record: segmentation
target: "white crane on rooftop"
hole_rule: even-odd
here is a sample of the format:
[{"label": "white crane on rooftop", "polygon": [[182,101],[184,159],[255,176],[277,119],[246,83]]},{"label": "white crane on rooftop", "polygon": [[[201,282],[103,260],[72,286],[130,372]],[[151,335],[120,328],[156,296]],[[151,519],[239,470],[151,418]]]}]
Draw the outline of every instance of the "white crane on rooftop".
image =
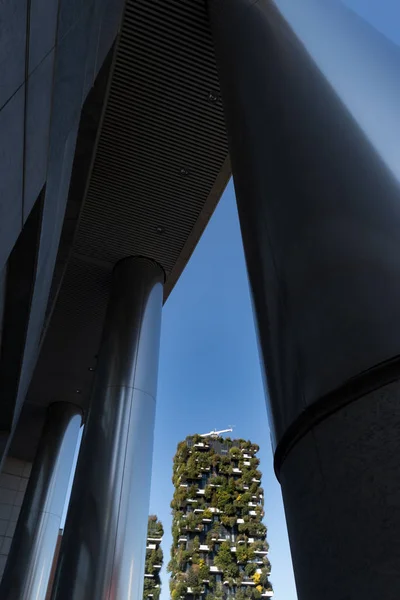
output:
[{"label": "white crane on rooftop", "polygon": [[230,428],[222,430],[216,431],[218,430],[214,430],[208,433],[202,434],[200,434],[200,437],[217,437],[221,434],[231,432],[233,432],[233,428],[231,426]]}]

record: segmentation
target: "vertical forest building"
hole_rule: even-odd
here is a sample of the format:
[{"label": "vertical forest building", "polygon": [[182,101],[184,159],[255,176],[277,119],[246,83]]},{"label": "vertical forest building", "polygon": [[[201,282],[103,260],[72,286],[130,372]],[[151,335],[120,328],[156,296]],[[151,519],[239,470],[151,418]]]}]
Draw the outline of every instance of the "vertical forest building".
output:
[{"label": "vertical forest building", "polygon": [[268,558],[267,527],[262,523],[264,497],[257,455],[259,447],[249,441],[217,437],[194,435],[179,443],[173,465],[173,481],[175,489],[171,505],[173,518],[172,532],[173,540],[169,565],[171,599],[176,600],[183,598],[195,600],[224,600],[228,598],[243,600],[250,598],[256,600],[274,596],[270,580],[270,564]]},{"label": "vertical forest building", "polygon": [[146,552],[145,569],[143,595],[143,600],[158,600],[160,596],[161,586],[160,572],[163,564],[163,553],[161,547],[162,538],[164,533],[162,524],[154,514],[148,517],[148,526]]}]

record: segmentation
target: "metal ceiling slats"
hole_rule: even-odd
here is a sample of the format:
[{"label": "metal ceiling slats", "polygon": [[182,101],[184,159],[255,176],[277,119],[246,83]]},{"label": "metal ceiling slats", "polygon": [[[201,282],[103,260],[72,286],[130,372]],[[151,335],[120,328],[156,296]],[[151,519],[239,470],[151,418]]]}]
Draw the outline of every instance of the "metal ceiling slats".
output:
[{"label": "metal ceiling slats", "polygon": [[[178,1],[174,0],[128,0],[122,25],[111,87],[91,179],[76,241],[78,252],[106,261],[121,259],[128,254],[141,253],[160,260],[166,270],[170,270],[178,258],[188,235],[195,224],[227,155],[227,146],[223,113],[220,104],[210,102],[208,94],[219,92],[213,47],[203,0]],[[160,257],[160,236],[155,229],[168,227],[168,243],[163,241]]]},{"label": "metal ceiling slats", "polygon": [[[154,174],[158,172],[157,165],[161,165],[163,180],[173,182],[175,192],[181,188],[183,184],[192,190],[196,190],[196,182],[199,181],[200,187],[204,182],[204,178],[214,178],[219,171],[215,168],[207,169],[207,163],[199,160],[197,161],[191,156],[187,159],[181,159],[186,154],[182,151],[178,154],[171,152],[168,160],[163,156],[151,154],[148,148],[144,146],[140,150],[141,159],[140,172],[142,173],[146,172],[151,179],[155,179]],[[124,158],[119,161],[110,157],[111,162],[113,162],[116,169],[130,167],[130,154],[126,154]],[[94,176],[97,171],[101,171],[103,161],[108,163],[108,154],[99,150],[99,169],[93,170]],[[220,161],[222,157],[215,152],[208,153],[208,160]],[[186,168],[184,173],[188,172],[188,176],[181,175],[181,168]],[[136,140],[140,146],[140,138]],[[132,164],[132,173],[135,168]],[[181,179],[176,179],[178,175]]]},{"label": "metal ceiling slats", "polygon": [[[212,145],[204,147],[204,153],[201,153],[202,147],[191,150],[189,141],[179,143],[178,147],[174,146],[175,141],[177,145],[180,138],[171,130],[165,139],[157,127],[154,133],[150,128],[146,134],[146,126],[138,124],[133,132],[132,130],[127,136],[124,130],[115,142],[114,148],[122,147],[126,149],[124,155],[130,152],[131,148],[126,148],[125,140],[135,137],[135,149],[132,150],[136,157],[136,162],[140,162],[138,154],[149,155],[155,159],[161,156],[165,157],[176,156],[177,160],[174,171],[178,176],[181,168],[185,166],[184,159],[184,150],[193,156],[194,161],[197,165],[198,160],[202,160],[202,162],[212,164],[212,159],[221,160],[223,153],[219,148]],[[118,125],[114,121],[109,123],[104,128],[112,132],[119,129],[123,125]],[[98,151],[106,150],[107,146],[101,144]],[[157,147],[153,147],[148,143],[153,140]],[[192,138],[193,142],[199,142],[199,141]],[[218,170],[215,164],[214,170]],[[207,149],[207,156],[204,155]],[[197,157],[198,153],[201,156]],[[170,148],[169,152],[166,151]]]},{"label": "metal ceiling slats", "polygon": [[[153,129],[157,128],[157,124],[164,116],[168,116],[171,120],[168,128],[162,129],[160,133],[166,137],[172,132],[179,136],[180,130],[184,130],[195,139],[202,143],[210,145],[210,136],[214,137],[218,140],[218,132],[211,128],[208,124],[210,117],[216,122],[218,122],[218,115],[209,111],[204,111],[195,115],[191,123],[182,123],[182,112],[178,104],[174,111],[168,112],[168,98],[164,98],[165,103],[161,104],[158,108],[154,122]],[[147,121],[146,112],[143,112],[143,119],[134,123],[136,130],[145,130],[147,124],[153,121]],[[135,95],[133,101],[140,99],[146,102],[153,99],[153,94],[143,92]],[[119,112],[124,112],[124,107],[117,101],[113,103],[115,114],[116,117]],[[142,112],[140,108],[132,107],[135,113],[139,118]],[[113,118],[117,126],[124,127],[120,122],[118,118]],[[193,111],[197,108],[195,103],[192,104]],[[224,123],[223,118],[221,120],[221,127]],[[110,119],[111,123],[107,123],[107,125],[114,122]],[[201,126],[201,130],[199,132],[199,126]],[[126,126],[133,125],[128,123]],[[181,142],[179,146],[185,142]],[[125,130],[126,135],[128,130]]]}]

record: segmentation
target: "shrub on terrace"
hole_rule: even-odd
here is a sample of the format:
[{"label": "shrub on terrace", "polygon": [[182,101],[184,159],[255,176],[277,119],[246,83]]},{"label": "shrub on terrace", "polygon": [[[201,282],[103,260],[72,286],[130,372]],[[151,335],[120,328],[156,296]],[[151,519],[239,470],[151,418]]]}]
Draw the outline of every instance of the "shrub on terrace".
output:
[{"label": "shrub on terrace", "polygon": [[204,560],[201,560],[199,563],[199,577],[201,581],[206,580],[209,578],[210,570],[208,566],[208,565],[205,564]]},{"label": "shrub on terrace", "polygon": [[245,572],[247,576],[247,577],[251,577],[255,573],[257,566],[255,563],[252,563],[250,562],[246,564],[245,568]]},{"label": "shrub on terrace", "polygon": [[267,542],[267,541],[258,540],[254,542],[253,547],[254,550],[268,551],[269,547],[269,545]]},{"label": "shrub on terrace", "polygon": [[235,516],[222,515],[221,520],[222,524],[226,527],[234,527],[235,523],[236,524],[237,517]]},{"label": "shrub on terrace", "polygon": [[237,562],[240,564],[245,564],[247,561],[247,546],[243,544],[244,545],[238,545],[236,548],[236,552]]},{"label": "shrub on terrace", "polygon": [[219,550],[216,555],[214,560],[214,564],[225,573],[225,569],[233,563],[232,553],[230,549],[230,544],[227,542],[223,542],[221,545]]},{"label": "shrub on terrace", "polygon": [[271,570],[271,565],[269,560],[267,556],[266,555],[262,557],[263,565],[263,569],[264,567],[269,574]]},{"label": "shrub on terrace", "polygon": [[193,444],[204,443],[205,440],[198,434],[193,434],[195,435],[191,436]]},{"label": "shrub on terrace", "polygon": [[222,488],[219,488],[217,494],[216,493],[217,499],[217,508],[220,510],[224,510],[227,504],[229,504],[231,500],[231,496],[230,493]]},{"label": "shrub on terrace", "polygon": [[249,492],[250,490],[251,494],[256,494],[257,490],[258,492],[258,488],[259,484],[256,482],[252,482],[249,487]]},{"label": "shrub on terrace", "polygon": [[220,464],[221,460],[221,456],[217,454],[213,454],[210,458],[210,462],[211,466],[216,467]]},{"label": "shrub on terrace", "polygon": [[161,538],[164,534],[164,530],[161,522],[157,520],[157,516],[153,515],[150,515],[148,521],[148,537],[157,537]]},{"label": "shrub on terrace", "polygon": [[263,567],[261,570],[260,578],[260,582],[265,588],[268,584],[269,586],[269,577],[270,569]]},{"label": "shrub on terrace", "polygon": [[187,571],[186,576],[186,580],[189,587],[193,588],[197,587],[200,583],[199,574],[199,569],[198,565],[194,565]]},{"label": "shrub on terrace", "polygon": [[253,582],[257,585],[259,585],[261,581],[261,574],[256,572],[252,575]]},{"label": "shrub on terrace", "polygon": [[180,581],[173,586],[172,585],[171,596],[173,600],[177,600],[181,597],[186,595],[187,593],[187,588],[188,586],[186,582]]},{"label": "shrub on terrace", "polygon": [[246,594],[244,589],[238,589],[235,595],[235,600],[246,600]]},{"label": "shrub on terrace", "polygon": [[231,447],[229,450],[229,455],[230,453],[231,457],[236,458],[238,459],[242,457],[242,454],[239,448],[235,447]]}]

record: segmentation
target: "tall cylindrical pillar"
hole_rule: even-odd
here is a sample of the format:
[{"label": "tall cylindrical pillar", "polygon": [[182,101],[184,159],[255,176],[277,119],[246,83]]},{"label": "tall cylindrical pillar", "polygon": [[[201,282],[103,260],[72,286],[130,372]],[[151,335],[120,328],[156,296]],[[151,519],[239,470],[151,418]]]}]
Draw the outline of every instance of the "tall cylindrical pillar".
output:
[{"label": "tall cylindrical pillar", "polygon": [[156,394],[164,275],[162,269],[150,260],[135,257],[123,260],[115,266],[111,295],[105,322],[93,394],[81,446],[52,596],[57,600],[142,600],[148,510],[149,504]]},{"label": "tall cylindrical pillar", "polygon": [[61,522],[75,452],[82,418],[81,409],[71,403],[61,402],[50,406],[24,498],[0,588],[0,597],[4,600],[41,600],[45,599]]},{"label": "tall cylindrical pillar", "polygon": [[[398,490],[400,471],[400,168],[394,157],[393,133],[400,125],[394,108],[400,105],[398,78],[400,55],[397,48],[337,2],[306,0],[300,3],[280,0],[291,20],[290,27],[273,1],[267,0],[207,0],[219,68],[237,202],[260,345],[264,360],[275,449],[275,466],[282,485],[299,600],[373,597],[396,598],[400,596],[400,497]],[[300,42],[292,28],[304,35]],[[313,30],[307,37],[307,21]]]}]

